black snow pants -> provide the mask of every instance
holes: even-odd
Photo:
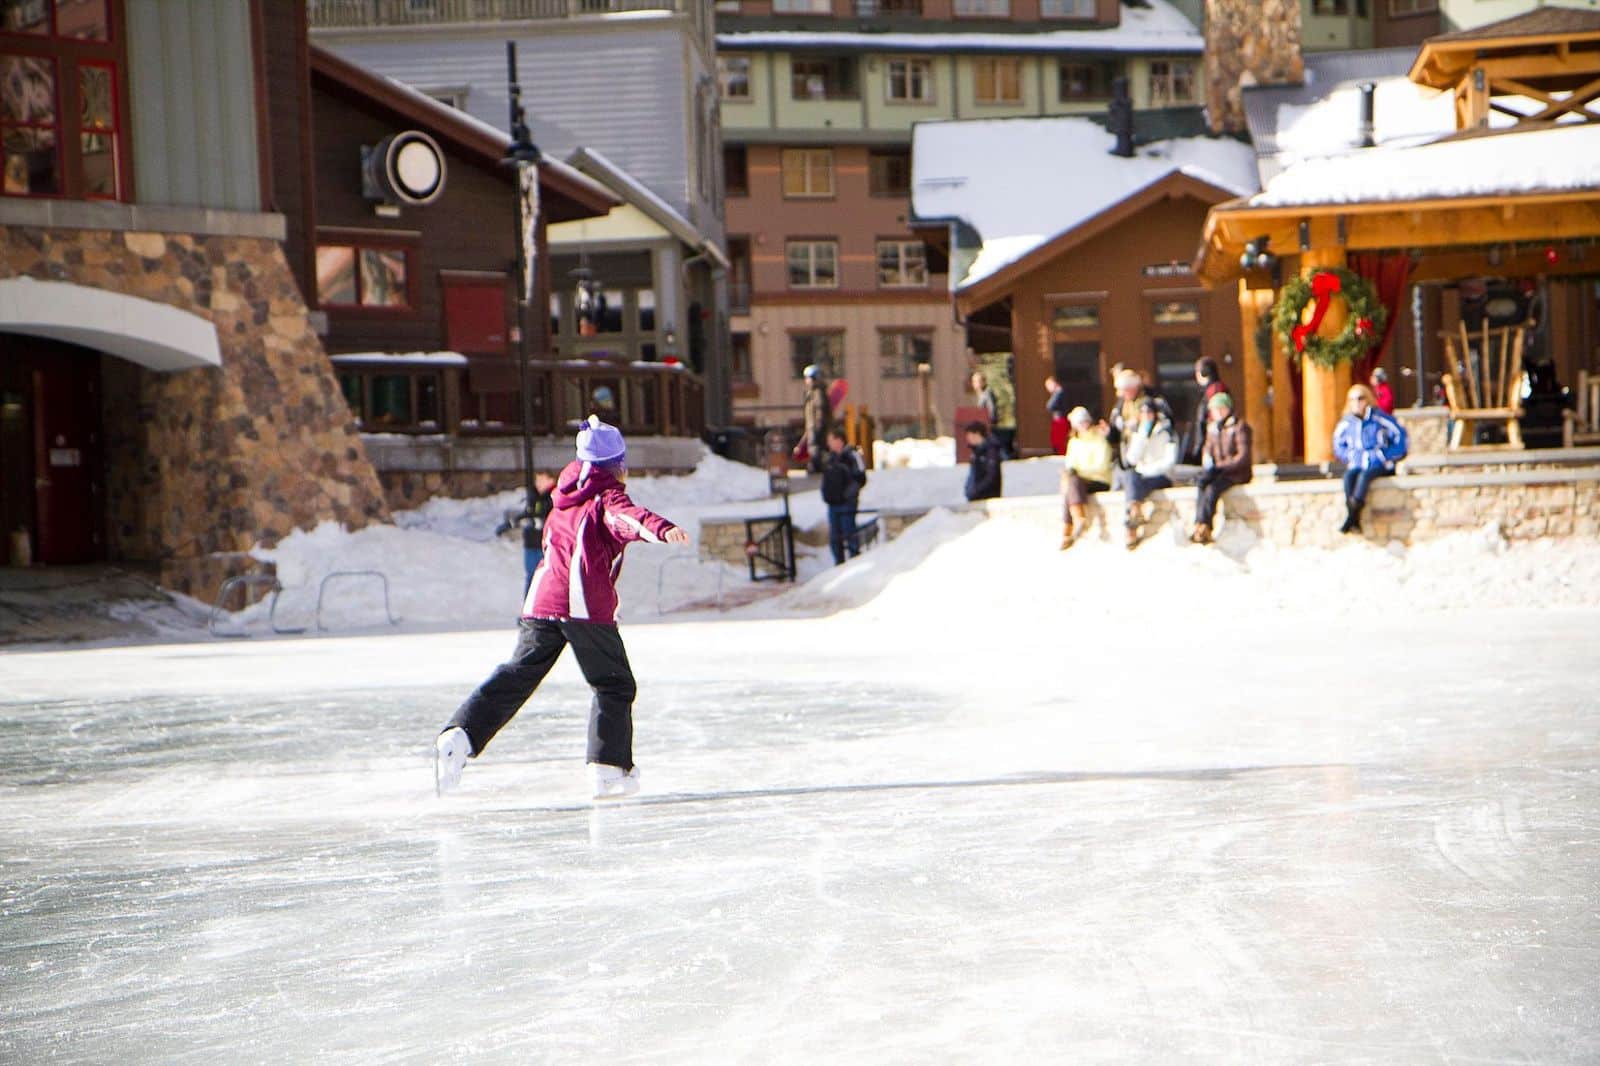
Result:
[[[518,643],[511,659],[500,667],[468,697],[444,729],[460,727],[468,734],[474,756],[481,754],[495,734],[511,720],[541,683],[570,642],[585,679],[594,690],[588,733],[587,761],[632,769],[632,707],[637,688],[617,626],[570,620],[521,619]]]

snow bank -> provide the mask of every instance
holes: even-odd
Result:
[[[873,459],[875,468],[882,469],[935,467],[954,467],[956,460],[956,449],[954,437],[939,437],[934,439],[907,438],[892,442],[878,441],[873,442]]]
[[[1494,527],[1406,548],[1357,540],[1331,550],[1281,548],[1257,541],[1243,525],[1222,525],[1216,549],[1194,549],[1168,528],[1131,554],[1112,538],[1091,537],[1068,552],[1057,551],[1050,522],[993,520],[955,511],[962,506],[963,465],[875,469],[863,495],[864,509],[933,509],[896,539],[837,569],[822,550],[801,547],[801,586],[744,609],[759,617],[860,610],[893,625],[955,617],[1012,617],[1063,631],[1089,617],[1150,612],[1202,619],[1226,612],[1311,611],[1338,616],[1388,609],[1415,611],[1485,607],[1600,606],[1600,542],[1567,540],[1508,545]],[[394,613],[409,627],[503,626],[516,617],[522,584],[521,549],[515,537],[494,537],[493,529],[521,498],[511,492],[480,500],[439,500],[396,516],[396,524],[349,532],[331,524],[294,534],[256,557],[275,561],[286,591],[279,608],[280,625],[311,624],[322,579],[335,572],[376,570],[388,576]],[[700,560],[695,546],[644,545],[629,551],[620,584],[624,619],[637,624],[674,612],[748,603],[754,591],[744,567]],[[705,518],[733,519],[778,513],[763,471],[707,456],[691,476],[631,479],[629,492],[640,502],[694,531]],[[325,625],[338,630],[385,626],[380,583],[369,577],[334,578],[325,607]],[[1060,459],[1045,458],[1004,464],[1006,496],[1055,496]],[[803,529],[826,522],[820,495],[813,491],[791,497],[792,514]],[[237,622],[262,629],[266,605],[256,605]]]

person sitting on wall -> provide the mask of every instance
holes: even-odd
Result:
[[[823,471],[821,493],[828,512],[830,548],[836,565],[842,565],[847,556],[854,557],[860,554],[857,520],[859,495],[867,480],[865,464],[859,451],[847,443],[843,429],[836,425],[827,430],[827,463]]]
[[[1372,481],[1376,478],[1393,475],[1396,464],[1406,456],[1408,448],[1407,432],[1393,416],[1381,410],[1371,389],[1362,385],[1354,385],[1348,390],[1346,411],[1334,431],[1332,444],[1336,458],[1345,465],[1344,489],[1347,514],[1339,532],[1343,534],[1361,533],[1361,513]]]
[[[1212,529],[1217,505],[1223,493],[1233,486],[1248,483],[1252,478],[1253,467],[1251,426],[1235,414],[1233,401],[1228,393],[1222,392],[1213,396],[1207,407],[1209,421],[1202,457],[1202,470],[1197,480],[1198,488],[1195,524],[1189,539],[1196,544],[1209,544],[1212,540]]]
[[[1113,463],[1112,448],[1103,429],[1095,425],[1089,412],[1079,405],[1069,413],[1068,419],[1072,434],[1066,449],[1061,480],[1064,498],[1063,529],[1060,547],[1064,551],[1085,533],[1087,527],[1086,504],[1090,495],[1108,490],[1113,477]]]
[[[1050,429],[1050,441],[1052,453],[1058,455],[1064,454],[1070,430],[1067,422],[1068,400],[1065,391],[1060,385],[1057,378],[1052,375],[1045,379],[1045,388],[1049,397],[1046,404],[1046,409],[1051,418]]]
[[[1197,401],[1192,421],[1184,437],[1182,453],[1182,461],[1190,465],[1198,464],[1201,460],[1208,421],[1208,405],[1214,395],[1230,392],[1220,376],[1220,371],[1215,358],[1202,357],[1196,360],[1194,368],[1194,378],[1201,391]]]
[[[1370,376],[1370,382],[1374,398],[1374,403],[1377,408],[1384,413],[1393,416],[1395,411],[1395,402],[1393,390],[1388,381],[1387,373],[1382,366],[1374,368]]]
[[[992,435],[989,427],[980,421],[972,421],[965,428],[965,436],[971,452],[968,475],[965,485],[966,500],[972,501],[1000,497],[1002,493],[1002,462],[1000,441]]]
[[[1171,408],[1165,399],[1152,393],[1140,372],[1120,366],[1114,375],[1117,397],[1101,428],[1114,451],[1114,459],[1118,468],[1126,468],[1131,465],[1126,454],[1126,441],[1139,422],[1141,405],[1148,399],[1157,405],[1158,417],[1170,423],[1174,420]]]
[[[1159,403],[1155,397],[1145,397],[1140,401],[1138,422],[1124,439],[1123,454],[1126,466],[1116,471],[1116,483],[1124,491],[1126,503],[1125,513],[1126,547],[1131,550],[1140,542],[1144,525],[1149,521],[1150,511],[1147,499],[1153,490],[1172,487],[1170,474],[1177,461],[1177,447],[1170,418],[1164,417]]]

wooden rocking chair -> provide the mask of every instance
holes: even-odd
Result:
[[[1580,370],[1577,375],[1577,400],[1576,411],[1566,411],[1564,445],[1568,447],[1600,444],[1600,376]]]
[[[1453,422],[1449,450],[1472,447],[1470,432],[1478,421],[1504,422],[1507,444],[1487,446],[1524,449],[1520,426],[1525,326],[1490,328],[1486,323],[1477,336],[1471,336],[1463,322],[1457,332],[1442,331],[1447,371],[1442,379]]]

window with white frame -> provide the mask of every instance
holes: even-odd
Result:
[[[834,195],[834,177],[833,154],[832,149],[782,149],[781,161],[784,198],[824,198]]]
[[[885,378],[900,378],[917,376],[919,366],[931,366],[933,354],[933,336],[930,330],[887,330],[880,333],[880,375]]]
[[[1155,60],[1149,64],[1149,86],[1150,106],[1157,107],[1193,103],[1195,80],[1194,76],[1195,64],[1189,61]]]
[[[887,99],[896,102],[928,102],[934,100],[932,62],[925,59],[890,59],[887,63]]]
[[[1010,0],[954,0],[954,15],[962,16],[1010,17]]]
[[[837,242],[832,240],[798,240],[788,242],[786,246],[786,257],[789,286],[793,288],[838,288],[837,262],[838,258]]]
[[[1021,102],[1021,60],[1017,57],[976,58],[974,70],[974,90],[976,102],[982,104],[1012,104]]]
[[[1090,19],[1095,16],[1096,0],[1041,0],[1041,16],[1045,18],[1065,18]]]
[[[748,55],[721,54],[717,58],[719,86],[723,100],[746,101],[751,100],[751,84],[750,75],[751,61]]]
[[[927,282],[927,267],[926,250],[923,242],[912,240],[879,240],[877,246],[878,282],[882,287],[904,287],[925,286]]]

